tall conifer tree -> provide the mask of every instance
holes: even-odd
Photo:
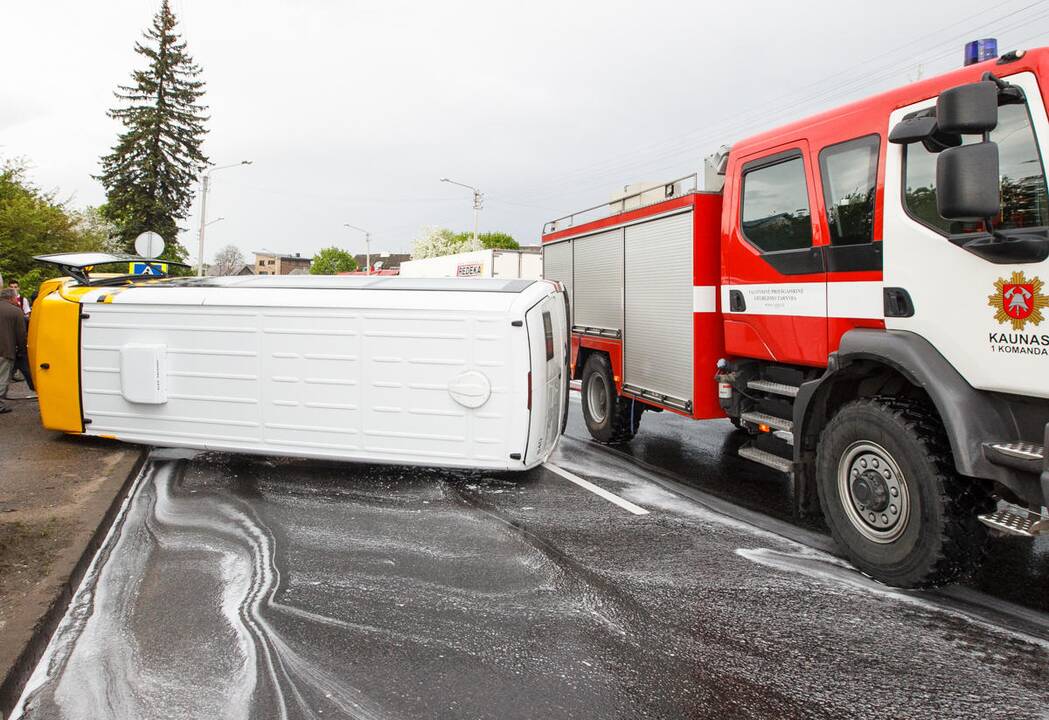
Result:
[[[97,178],[107,190],[108,201],[104,209],[108,218],[120,228],[122,238],[130,252],[135,236],[147,230],[158,232],[166,241],[165,259],[184,260],[187,252],[177,241],[178,221],[187,218],[196,178],[201,168],[208,162],[200,148],[205,135],[206,107],[199,102],[204,94],[204,82],[198,79],[201,71],[186,52],[186,44],[175,31],[177,21],[169,6],[168,0],[164,0],[142,42],[135,43],[135,51],[146,58],[146,68],[132,71],[132,84],[119,86],[115,94],[123,106],[109,110],[110,117],[120,120],[125,127],[111,153],[101,157],[102,173]]]

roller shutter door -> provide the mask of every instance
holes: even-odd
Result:
[[[670,405],[690,403],[693,397],[693,252],[692,213],[689,212],[625,228],[625,249],[624,382],[630,389],[667,397]]]
[[[595,329],[621,331],[623,310],[623,228],[588,236],[574,240],[574,306],[573,321],[574,325]]]
[[[572,241],[569,240],[543,246],[543,278],[559,281],[564,285],[569,295],[570,307],[574,312],[572,247]]]

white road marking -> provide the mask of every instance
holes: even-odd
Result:
[[[549,462],[545,462],[543,467],[593,493],[619,506],[636,515],[642,515],[649,514],[648,510],[626,500],[612,493]]]

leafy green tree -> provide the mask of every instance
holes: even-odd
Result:
[[[446,228],[428,226],[423,228],[418,237],[414,240],[412,248],[412,259],[419,259],[435,257],[482,249],[480,242],[474,243],[470,234],[456,233]]]
[[[7,162],[0,169],[0,272],[5,280],[18,279],[24,294],[31,295],[43,280],[57,275],[57,270],[34,261],[33,256],[64,252],[111,251],[111,236],[113,229],[93,207],[78,212],[68,209],[65,204],[57,201],[53,193],[44,193],[27,180],[23,162]]]
[[[351,272],[357,270],[358,266],[352,254],[345,250],[333,246],[321,250],[313,257],[310,269],[310,274],[319,275],[332,275],[342,272]]]
[[[186,44],[175,31],[177,22],[167,0],[163,0],[150,28],[145,31],[145,42],[136,42],[134,50],[146,59],[146,68],[132,71],[132,85],[120,85],[115,95],[122,105],[109,111],[110,117],[120,120],[125,128],[111,152],[101,158],[102,172],[97,178],[107,190],[106,218],[118,225],[125,250],[130,251],[135,237],[148,229],[159,233],[167,243],[163,259],[184,260],[187,252],[177,240],[178,221],[186,219],[193,196],[193,187],[198,171],[209,162],[201,150],[207,118],[200,100],[204,93],[204,82],[198,79],[201,71],[186,52]]]
[[[519,249],[519,245],[510,234],[500,232],[479,233],[478,240],[482,248],[487,249]],[[456,234],[457,240],[464,244],[472,239],[472,232],[463,232]]]
[[[498,232],[482,233],[478,235],[477,242],[474,242],[472,232],[462,232],[456,233],[446,228],[424,227],[419,236],[413,243],[412,254],[413,260],[485,249],[519,249],[519,245],[509,234]]]

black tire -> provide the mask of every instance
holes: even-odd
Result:
[[[632,439],[638,430],[643,409],[643,405],[631,399],[618,396],[607,356],[599,353],[593,353],[587,359],[583,369],[581,389],[583,416],[588,430],[594,439],[604,444],[622,444]]]
[[[983,557],[987,532],[976,516],[993,508],[994,503],[987,490],[976,481],[960,477],[955,471],[950,447],[938,417],[921,402],[891,398],[874,398],[854,401],[842,407],[823,430],[817,452],[817,486],[823,514],[835,540],[845,549],[851,561],[864,573],[884,583],[899,587],[930,587],[953,582],[971,571]]]

